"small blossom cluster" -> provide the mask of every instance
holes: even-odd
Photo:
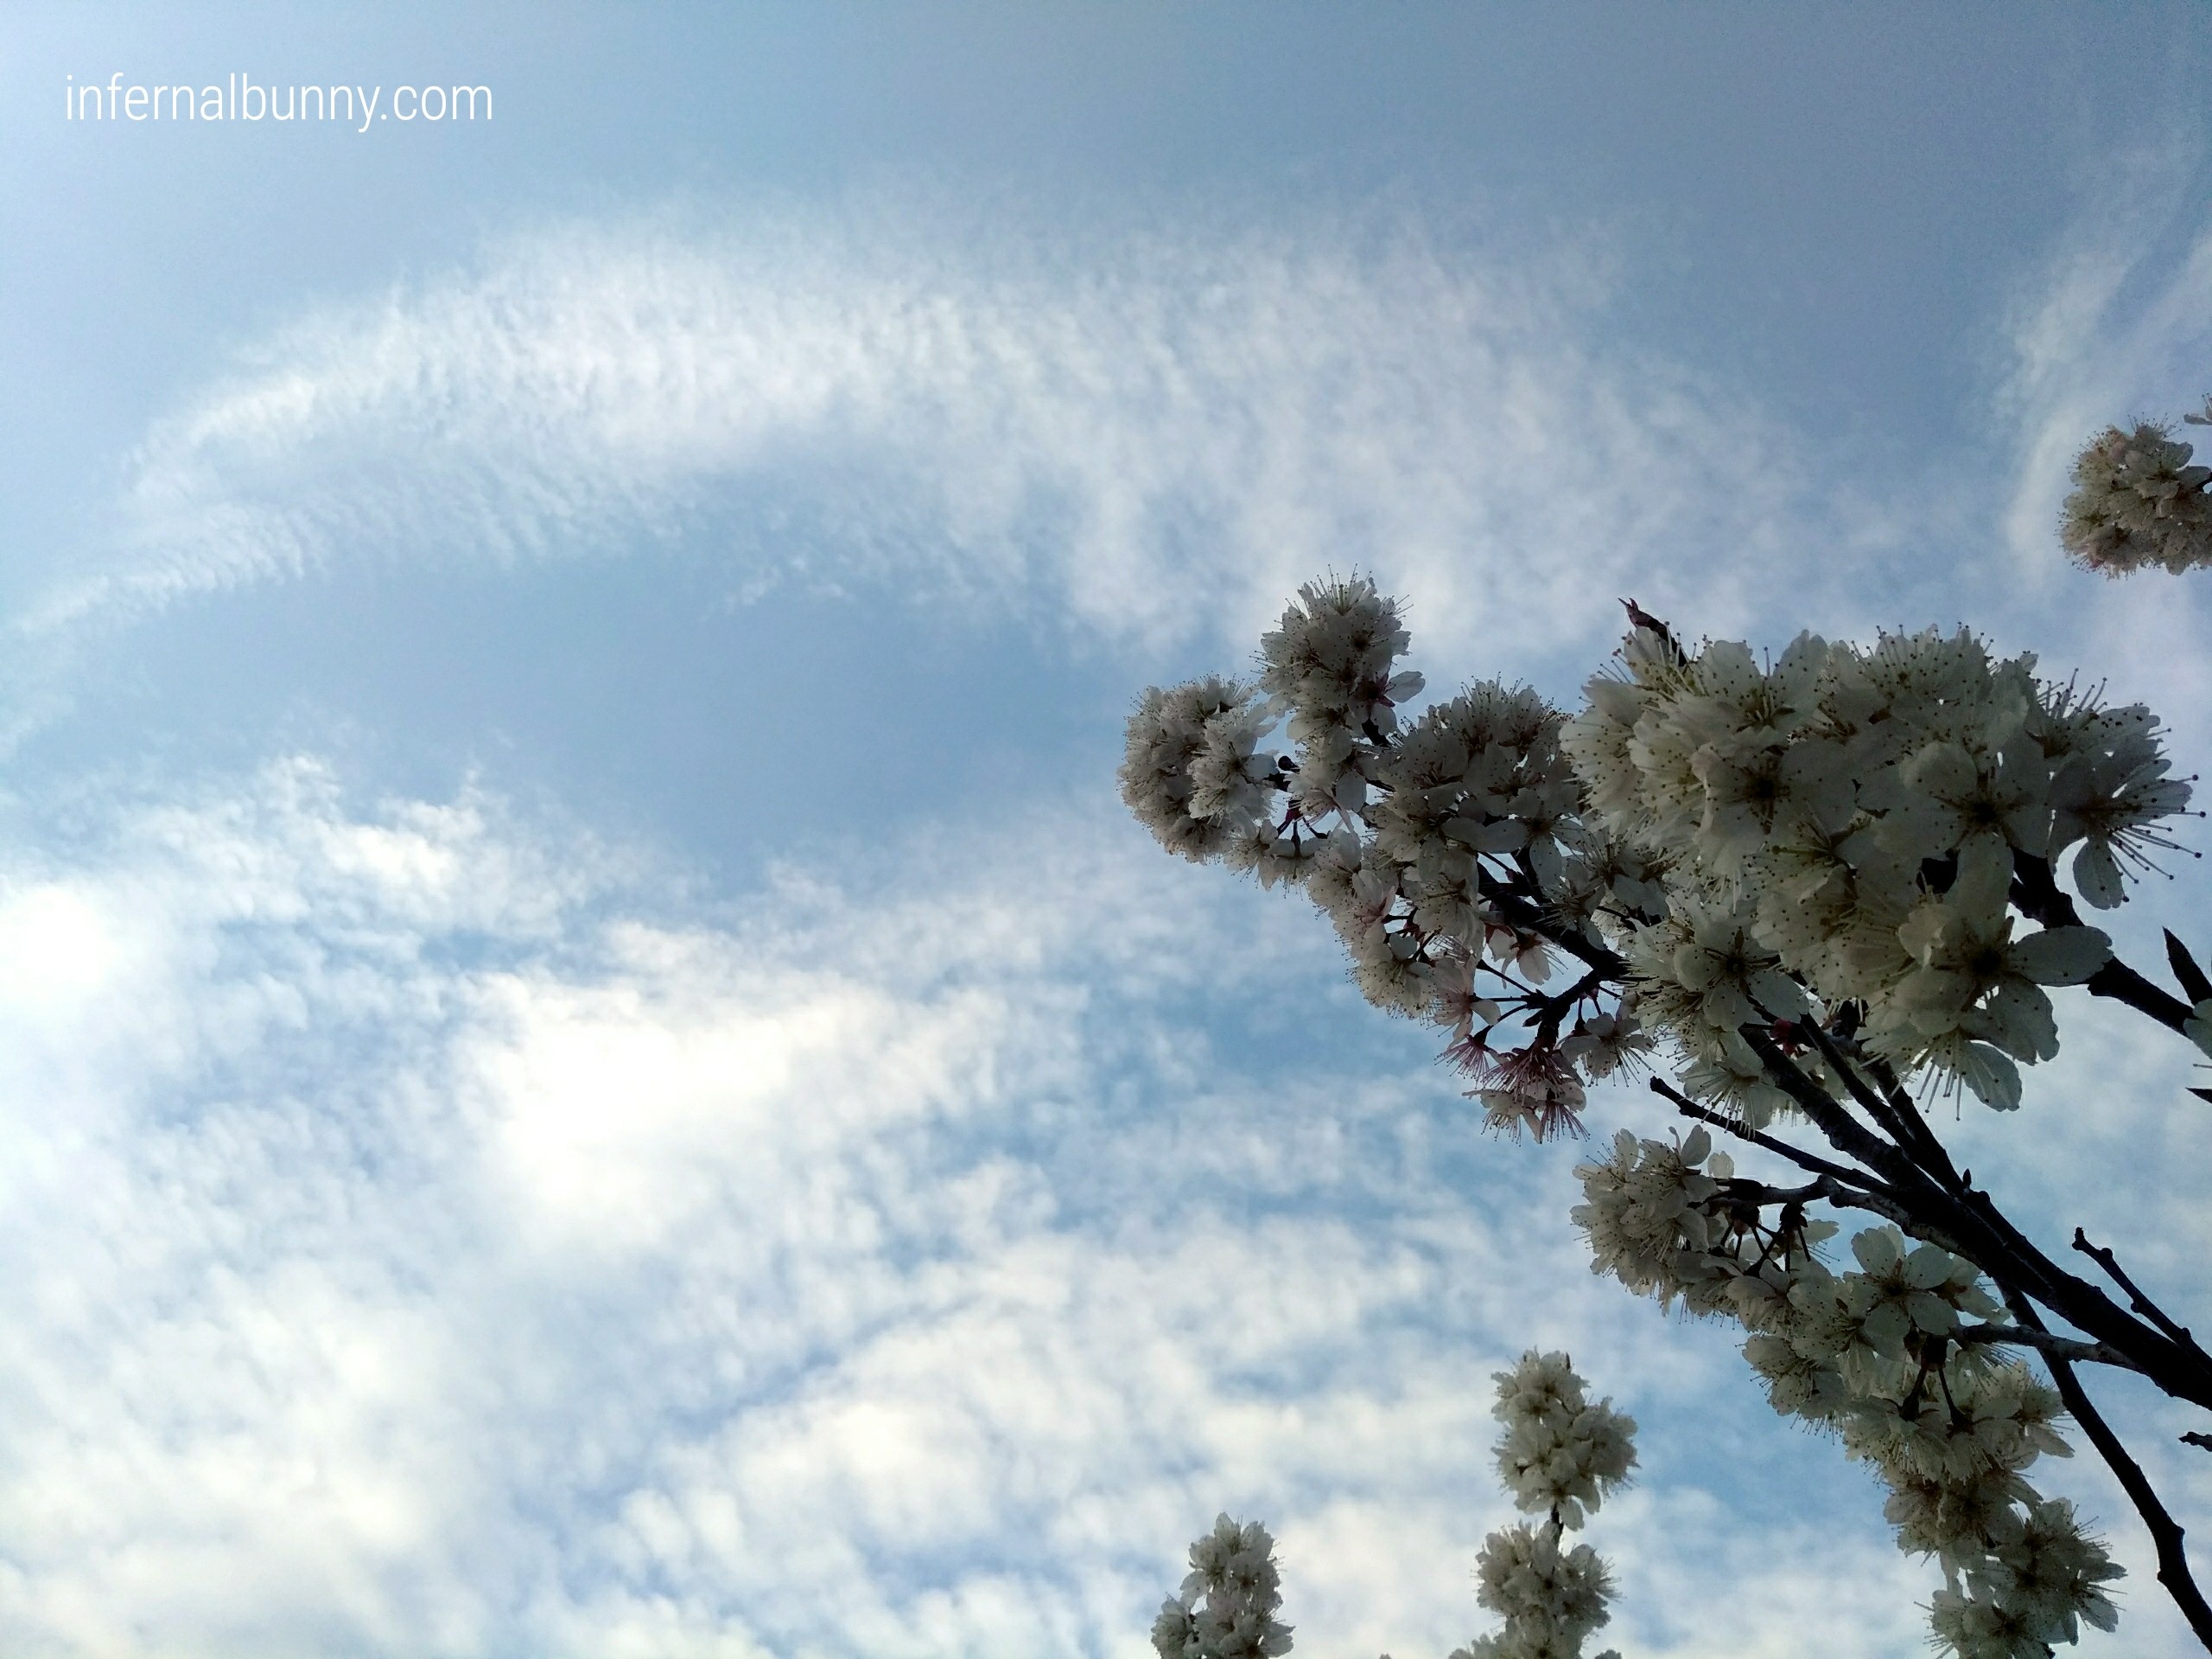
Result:
[[[1529,690],[1482,683],[1402,725],[1398,709],[1423,683],[1396,665],[1409,643],[1395,603],[1363,579],[1308,583],[1262,642],[1257,683],[1206,679],[1170,690],[1148,690],[1130,723],[1120,785],[1129,808],[1171,851],[1300,886],[1335,924],[1366,997],[1393,1014],[1430,1018],[1447,1031],[1446,1056],[1470,1076],[1494,1126],[1543,1134],[1575,1124],[1586,1081],[1634,1058],[1649,1044],[1599,977],[1547,994],[1563,938],[1580,938],[1586,957],[1604,954],[1586,930],[1599,908],[1661,905],[1653,861],[1592,831],[1580,816],[1583,791],[1560,745],[1561,716]],[[1274,754],[1262,741],[1281,721],[1294,753]],[[1517,1013],[1522,1027],[1509,1038],[1499,1024]]]
[[[1563,1548],[1561,1536],[1624,1481],[1635,1462],[1633,1420],[1612,1410],[1609,1399],[1592,1405],[1565,1354],[1531,1351],[1510,1370],[1494,1374],[1498,1400],[1492,1411],[1506,1430],[1496,1450],[1500,1476],[1520,1510],[1547,1513],[1545,1522],[1503,1528],[1485,1539],[1476,1568],[1479,1604],[1502,1616],[1504,1628],[1455,1651],[1451,1659],[1580,1659],[1586,1636],[1607,1622],[1611,1581],[1605,1565],[1587,1545]],[[1165,1602],[1153,1628],[1152,1643],[1162,1659],[1268,1659],[1291,1651],[1291,1629],[1279,1622],[1280,1582],[1270,1534],[1256,1522],[1240,1524],[1225,1514],[1191,1547],[1191,1570],[1178,1594]],[[1611,1650],[1597,1659],[1621,1659]]]
[[[2123,901],[2123,867],[2145,867],[2147,847],[2172,845],[2157,825],[2187,804],[2189,784],[2169,777],[2155,719],[2141,706],[2107,709],[2035,678],[2031,656],[1997,662],[1971,633],[1887,635],[1869,651],[1803,635],[1769,666],[1733,642],[1686,653],[1656,627],[1637,627],[1621,651],[1625,674],[1598,676],[1560,741],[1589,790],[1586,812],[1614,842],[1637,849],[1665,872],[1665,917],[1614,932],[1630,967],[1632,1013],[1647,1029],[1672,1039],[1689,1064],[1685,1088],[1757,1123],[1783,1103],[1743,1029],[1812,1018],[1851,1035],[1901,1077],[1924,1072],[2003,1109],[2019,1103],[2019,1065],[2051,1058],[2058,1043],[2048,987],[2087,982],[2110,957],[2101,930],[2063,925],[2016,937],[2015,884],[2067,855],[2079,896],[2102,909]]]
[[[1577,1529],[1603,1497],[1624,1483],[1635,1462],[1635,1420],[1613,1410],[1610,1400],[1589,1402],[1585,1380],[1573,1372],[1565,1353],[1526,1353],[1512,1370],[1495,1374],[1498,1399],[1492,1413],[1506,1428],[1495,1451],[1501,1481],[1521,1510],[1554,1516],[1566,1529]]]
[[[1580,1659],[1586,1634],[1607,1622],[1611,1580],[1604,1562],[1586,1543],[1566,1548],[1555,1529],[1523,1524],[1493,1532],[1485,1541],[1476,1566],[1478,1601],[1504,1620],[1501,1631],[1478,1637],[1452,1653],[1450,1659]],[[1617,1652],[1610,1650],[1599,1659],[1620,1659]]]
[[[1490,1534],[1478,1559],[1477,1575],[1479,1604],[1501,1616],[1503,1628],[1457,1650],[1452,1659],[1579,1659],[1586,1637],[1609,1620],[1610,1576],[1603,1561],[1586,1544],[1565,1548],[1563,1536],[1625,1480],[1635,1461],[1633,1419],[1612,1410],[1610,1400],[1590,1403],[1585,1380],[1573,1371],[1567,1355],[1529,1351],[1510,1370],[1497,1373],[1497,1402],[1492,1410],[1506,1429],[1495,1451],[1501,1480],[1520,1510],[1545,1515],[1545,1522],[1510,1526]]]
[[[1191,1570],[1177,1595],[1165,1601],[1153,1627],[1151,1641],[1160,1659],[1271,1659],[1292,1650],[1291,1630],[1274,1617],[1281,1605],[1280,1577],[1270,1534],[1258,1522],[1238,1523],[1224,1512],[1211,1531],[1193,1541],[1190,1553]]]
[[[2101,1586],[2121,1573],[2063,1501],[2041,1498],[2024,1476],[2040,1454],[2071,1455],[2056,1430],[2061,1400],[2018,1362],[1997,1356],[2003,1313],[1971,1262],[1929,1243],[1912,1247],[1893,1226],[1864,1230],[1850,1241],[1856,1267],[1834,1273],[1815,1253],[1834,1225],[1804,1220],[1801,1203],[1737,1177],[1701,1128],[1676,1144],[1619,1133],[1607,1157],[1579,1167],[1586,1201],[1573,1212],[1592,1249],[1594,1269],[1692,1314],[1732,1318],[1747,1330],[1743,1351],[1778,1413],[1840,1436],[1848,1454],[1872,1465],[1891,1491],[1885,1510],[1904,1549],[1937,1559],[1947,1579],[1931,1614],[1938,1644],[1966,1659],[2044,1656],[2050,1644],[2076,1641],[2082,1621],[2110,1630],[2116,1615]]]
[[[2087,445],[2072,471],[2075,487],[2062,508],[2061,541],[2075,562],[2085,568],[2114,576],[2153,564],[2175,573],[2212,564],[2212,494],[2207,494],[2212,467],[2192,463],[2192,448],[2164,426],[2140,423],[2130,432],[2111,428]],[[2202,415],[2183,417],[2194,424],[2212,424],[2212,400]]]

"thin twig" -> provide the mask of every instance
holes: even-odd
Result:
[[[1750,1179],[1737,1177],[1724,1180],[1721,1185],[1730,1200],[1746,1202],[1763,1208],[1770,1205],[1802,1205],[1827,1196],[1834,1183],[1828,1178],[1821,1178],[1796,1188],[1779,1188]]]
[[[1697,1103],[1656,1075],[1649,1080],[1649,1089],[1673,1103],[1683,1115],[1711,1124],[1737,1138],[1758,1146],[1810,1172],[1863,1186],[1879,1187],[1879,1182],[1866,1173],[1808,1154],[1763,1132],[1750,1129],[1734,1119]]]
[[[1947,1334],[1949,1341],[1961,1347],[1994,1344],[2018,1344],[2074,1363],[2094,1363],[2139,1372],[2142,1369],[2126,1356],[2106,1344],[2081,1341],[2021,1325],[1984,1325],[1961,1326]]]
[[[2179,1607],[2202,1645],[2212,1652],[2212,1611],[2192,1577],[2183,1548],[2183,1529],[2165,1509],[2145,1475],[2089,1401],[2068,1359],[2048,1352],[2044,1356],[2064,1404],[2119,1479],[2152,1534],[2159,1566],[2157,1575]],[[2031,1302],[2010,1286],[2000,1286],[2018,1324],[2034,1329],[2045,1329]]]
[[[2202,1359],[2208,1358],[2188,1329],[2179,1325],[2152,1302],[2120,1267],[2113,1252],[2107,1248],[2097,1246],[2088,1240],[2082,1228],[2075,1228],[2072,1248],[2093,1259],[2129,1295],[2133,1310]]]

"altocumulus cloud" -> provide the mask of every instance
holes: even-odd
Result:
[[[1520,663],[1557,643],[1603,639],[1618,592],[1683,605],[1705,624],[1732,625],[1815,517],[1789,442],[1742,395],[1609,334],[1610,262],[1586,247],[1441,242],[1411,215],[1376,213],[1217,230],[1205,216],[1074,234],[1046,218],[849,204],[550,227],[500,242],[474,265],[301,317],[156,424],[140,449],[114,545],[48,595],[44,620],[158,604],[181,592],[285,576],[340,559],[524,557],[710,537],[730,550],[734,585],[890,578],[909,588],[1032,602],[1116,639],[1170,641],[1215,626],[1238,639],[1317,569],[1356,563],[1419,595],[1425,621],[1462,633],[1502,620],[1494,595],[1510,587],[1513,623],[1494,643]]]
[[[1323,996],[1333,966],[1307,918],[1058,823],[1032,825],[1003,848],[909,846],[898,870],[787,876],[754,903],[700,922],[666,871],[468,793],[449,803],[352,804],[324,766],[276,765],[240,791],[155,800],[0,850],[0,1065],[9,1146],[0,1286],[11,1344],[0,1366],[0,1629],[21,1654],[1135,1654],[1182,1542],[1223,1503],[1268,1515],[1281,1528],[1306,1646],[1444,1651],[1478,1624],[1465,1573],[1502,1503],[1486,1472],[1485,1374],[1525,1342],[1561,1343],[1639,1411],[1726,1387],[1733,1357],[1589,1279],[1560,1224],[1567,1161],[1473,1145],[1459,1104],[1419,1059],[1264,1075],[1209,1051],[1217,1001]],[[1706,1495],[1680,1466],[1609,1520],[1647,1650],[1712,1651],[1700,1612],[1755,1535],[1798,1541],[1808,1567],[1730,1591],[1742,1654],[1789,1652],[1789,1611],[1839,1573],[1865,1585],[1864,1654],[1901,1641],[1917,1575],[1865,1523],[1815,1545],[1798,1516]]]

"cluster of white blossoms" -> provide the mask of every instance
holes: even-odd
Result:
[[[1738,1179],[1700,1128],[1678,1145],[1625,1135],[1583,1174],[1582,1226],[1601,1272],[1694,1314],[1734,1318],[1776,1410],[1835,1435],[1887,1482],[1900,1545],[1940,1560],[1947,1583],[1932,1611],[1939,1642],[1965,1658],[2037,1654],[2113,1617],[2101,1586],[2119,1573],[2063,1503],[2038,1497],[2023,1472],[2059,1440],[2060,1396],[2004,1351],[2037,1346],[2065,1389],[2076,1358],[2134,1368],[2177,1397],[2212,1405],[2212,1361],[2077,1235],[2130,1297],[2125,1309],[2050,1264],[1951,1164],[1911,1097],[1970,1092],[1999,1110],[2020,1104],[2022,1070],[2058,1052],[2052,987],[2077,986],[2126,1001],[2212,1053],[2212,978],[2168,935],[2180,1000],[2122,963],[2075,906],[2117,907],[2190,801],[2190,780],[2171,777],[2155,717],[2037,677],[2032,656],[1999,660],[1969,632],[1885,634],[1869,648],[1802,635],[1770,662],[1734,641],[1688,648],[1633,604],[1618,665],[1594,677],[1572,720],[1529,690],[1484,682],[1408,718],[1421,679],[1400,667],[1409,642],[1395,602],[1357,578],[1308,584],[1262,642],[1255,682],[1211,679],[1147,695],[1130,724],[1121,787],[1131,809],[1171,850],[1300,888],[1335,924],[1364,995],[1389,1013],[1433,1020],[1493,1128],[1578,1133],[1588,1083],[1663,1053],[1676,1083],[1652,1082],[1683,1113],[1758,1144],[1816,1178],[1791,1192]],[[1603,1605],[1603,1569],[1560,1535],[1595,1493],[1559,1483],[1532,1441],[1508,1481],[1545,1497],[1553,1522],[1497,1535],[1484,1559],[1484,1599],[1508,1619],[1469,1659],[1579,1653],[1584,1616]],[[2180,452],[2113,451],[2098,478],[2185,518],[2205,480]],[[1834,1224],[1807,1217],[1813,1201],[1868,1210],[1904,1226],[1859,1232],[1842,1272],[1817,1257]],[[1808,1154],[1769,1132],[1781,1118],[1814,1128],[1845,1161]],[[2036,1300],[2099,1338],[2089,1344],[2044,1330]],[[2085,1395],[2068,1395],[2102,1452],[2113,1457]],[[2212,1610],[2190,1615],[2212,1647]]]
[[[1263,644],[1257,685],[1211,678],[1147,695],[1130,724],[1121,785],[1130,808],[1173,851],[1301,885],[1338,929],[1365,996],[1389,1011],[1433,1019],[1496,1127],[1545,1133],[1576,1125],[1587,1084],[1670,1039],[1688,1092],[1757,1126],[1787,1103],[1743,1033],[1815,1020],[1905,1077],[1966,1088],[1999,1109],[2018,1103],[2021,1066],[2056,1053],[2056,1026],[2046,988],[2088,982],[2110,956],[2104,932],[2073,924],[2022,929],[2019,883],[2064,859],[2077,893],[2099,909],[2117,906],[2191,791],[2169,773],[2155,719],[2139,704],[2110,709],[2036,677],[2031,656],[1997,662],[1971,633],[1887,635],[1869,650],[1802,635],[1770,664],[1732,641],[1688,652],[1641,613],[1620,654],[1625,671],[1593,677],[1582,713],[1567,721],[1529,690],[1482,683],[1402,725],[1398,706],[1421,683],[1396,667],[1408,642],[1395,602],[1354,580],[1308,585]],[[1295,755],[1271,753],[1262,741],[1284,720]],[[1568,985],[1548,989],[1563,960],[1580,971]]]
[[[1633,1419],[1612,1410],[1610,1399],[1592,1404],[1565,1354],[1529,1352],[1510,1370],[1495,1373],[1498,1401],[1492,1412],[1506,1427],[1496,1452],[1501,1479],[1521,1510],[1544,1514],[1544,1522],[1500,1529],[1485,1540],[1476,1568],[1478,1602],[1502,1617],[1503,1629],[1454,1651],[1450,1659],[1580,1659],[1586,1636],[1607,1622],[1611,1582],[1605,1564],[1586,1544],[1565,1548],[1562,1535],[1625,1480],[1635,1462]],[[1255,1659],[1291,1651],[1291,1630],[1274,1617],[1281,1605],[1279,1572],[1268,1531],[1256,1522],[1239,1524],[1224,1513],[1191,1548],[1191,1573],[1156,1618],[1151,1641],[1162,1659]],[[1621,1659],[1611,1649],[1596,1659]]]
[[[1561,741],[1588,787],[1586,817],[1663,868],[1667,916],[1655,925],[1600,915],[1631,966],[1630,1007],[1645,1027],[1670,1037],[1690,1064],[1684,1087],[1758,1123],[1782,1100],[1742,1036],[1744,1027],[1847,1016],[1850,1034],[1902,1077],[1929,1070],[2003,1109],[2019,1103],[2019,1066],[2054,1056],[2058,1037],[2047,987],[2087,982],[2110,957],[2105,934],[2077,925],[2017,933],[2014,885],[2067,855],[2079,896],[2102,909],[2123,901],[2123,868],[2144,867],[2147,848],[2171,844],[2156,825],[2186,805],[2190,785],[2169,777],[2154,718],[2141,706],[2106,709],[2036,678],[2031,656],[1997,662],[1971,633],[1886,635],[1871,651],[1802,635],[1769,666],[1733,642],[1686,653],[1656,627],[1638,627],[1622,650],[1625,675],[1597,677]]]
[[[1495,1452],[1501,1481],[1522,1511],[1553,1515],[1566,1529],[1577,1529],[1606,1494],[1624,1482],[1634,1462],[1634,1420],[1612,1409],[1609,1399],[1592,1404],[1586,1398],[1586,1382],[1573,1371],[1566,1354],[1529,1351],[1512,1370],[1494,1374],[1498,1398],[1492,1413],[1506,1427]]]
[[[1224,1512],[1212,1530],[1193,1541],[1190,1552],[1191,1570],[1177,1595],[1165,1601],[1153,1627],[1152,1643],[1162,1659],[1269,1659],[1291,1651],[1291,1630],[1274,1617],[1281,1605],[1279,1568],[1274,1559],[1272,1535],[1256,1522],[1239,1524]]]
[[[1974,1264],[1932,1244],[1912,1245],[1892,1226],[1862,1230],[1850,1241],[1855,1268],[1833,1272],[1814,1252],[1836,1229],[1784,1201],[1772,1223],[1764,1212],[1789,1197],[1738,1179],[1700,1128],[1677,1144],[1619,1133],[1607,1158],[1579,1167],[1586,1200],[1573,1214],[1593,1249],[1594,1267],[1636,1290],[1699,1315],[1730,1317],[1747,1329],[1743,1351],[1777,1412],[1840,1436],[1848,1454],[1872,1465],[1891,1491],[1885,1510],[1903,1549],[1936,1558],[1947,1577],[1931,1615],[1937,1643],[1966,1659],[2043,1659],[2051,1644],[2075,1641],[2082,1621],[2110,1630],[2116,1615],[2101,1586],[2121,1573],[2063,1501],[2040,1498],[2024,1475],[2040,1454],[2070,1455],[2055,1427],[2063,1411],[2057,1394],[1993,1345],[2010,1328]]]
[[[2060,538],[2075,560],[2085,568],[2116,576],[2152,564],[2175,572],[2212,564],[2212,467],[2192,463],[2192,446],[2176,440],[2169,428],[2140,423],[2130,432],[2111,428],[2090,442],[2077,459],[2073,474],[2075,487],[2063,505]],[[2192,424],[2212,424],[2212,399],[2202,414],[2183,417]]]
[[[1609,1620],[1610,1578],[1604,1562],[1586,1543],[1567,1548],[1562,1535],[1599,1507],[1603,1496],[1624,1483],[1635,1462],[1633,1419],[1612,1410],[1610,1399],[1592,1404],[1566,1354],[1528,1352],[1512,1370],[1495,1374],[1498,1399],[1492,1411],[1506,1428],[1495,1452],[1501,1479],[1519,1509],[1546,1518],[1498,1529],[1487,1537],[1476,1566],[1479,1604],[1501,1616],[1502,1630],[1455,1651],[1451,1659],[1579,1659],[1586,1637]],[[1619,1659],[1611,1649],[1599,1659]]]

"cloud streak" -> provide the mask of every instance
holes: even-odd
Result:
[[[1360,565],[1418,594],[1424,620],[1522,661],[1558,642],[1604,637],[1614,595],[1629,588],[1726,625],[1813,512],[1789,446],[1745,399],[1678,365],[1610,340],[1605,262],[1585,250],[1446,246],[1411,218],[1376,214],[1221,231],[1185,225],[1069,235],[1045,220],[875,205],[562,226],[507,239],[474,265],[300,318],[155,426],[137,454],[115,545],[50,594],[35,622],[162,605],[188,593],[295,576],[338,561],[506,560],[604,550],[659,538],[727,546],[733,586],[868,582],[1039,607],[1111,637],[1169,643],[1211,628],[1239,639],[1323,566]]]

